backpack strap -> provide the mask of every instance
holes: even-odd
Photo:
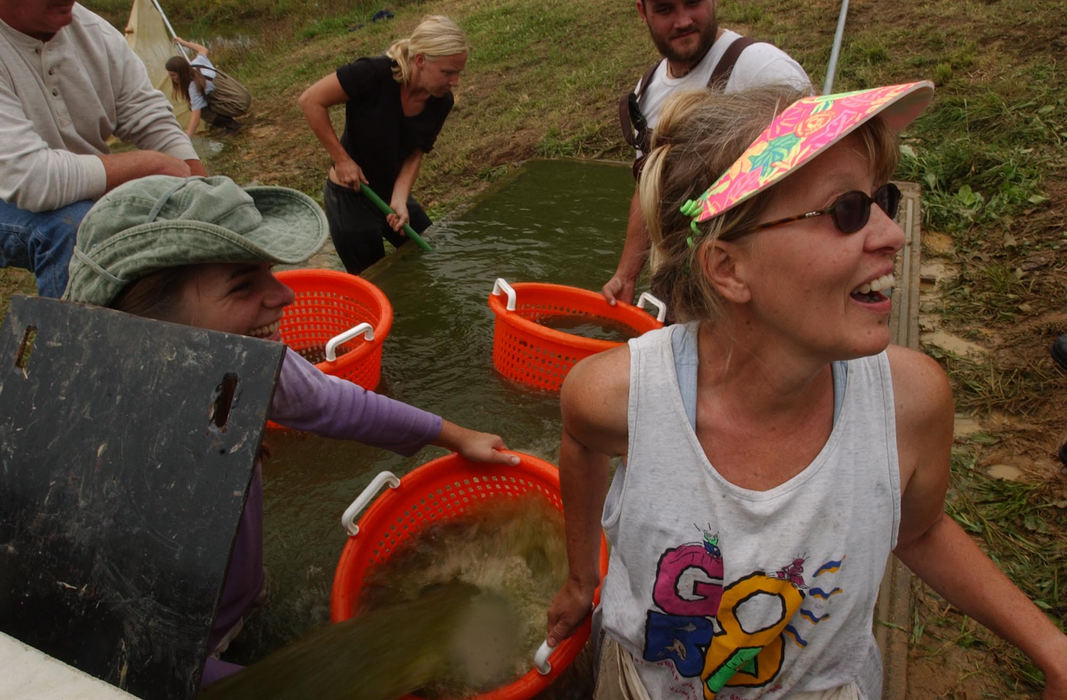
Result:
[[[750,37],[740,36],[729,45],[723,55],[717,63],[708,81],[708,87],[715,89],[723,89],[728,81],[737,60],[742,52],[749,46],[757,42]]]
[[[645,90],[660,62],[657,62],[646,70],[636,90],[627,92],[620,99],[618,105],[620,126],[625,140],[633,147],[643,151],[647,150],[649,135],[645,119],[638,105],[638,101]]]
[[[659,63],[647,70],[636,90],[625,94],[619,101],[619,118],[625,141],[644,155],[635,160],[633,167],[634,178],[638,178],[649,150],[651,134],[644,116],[640,111],[639,100]],[[740,55],[747,47],[758,42],[750,37],[740,36],[731,42],[711,73],[708,82],[708,88],[723,90]]]

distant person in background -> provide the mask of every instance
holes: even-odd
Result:
[[[171,81],[174,96],[183,99],[190,108],[190,119],[186,129],[186,134],[192,138],[202,120],[231,133],[237,132],[243,126],[232,117],[214,111],[210,105],[208,98],[216,89],[214,81],[217,75],[217,70],[208,57],[208,49],[199,44],[175,36],[174,43],[193,50],[198,54],[190,61],[183,56],[174,56],[168,59],[165,66]]]
[[[411,193],[424,154],[430,151],[453,105],[453,91],[467,62],[468,42],[459,27],[446,16],[428,16],[421,21],[409,38],[394,42],[383,56],[359,58],[316,82],[300,96],[299,103],[311,128],[332,160],[325,186],[324,205],[334,246],[348,273],[358,273],[386,255],[383,238],[398,248],[408,240],[401,230],[406,223],[419,234],[432,223]],[[345,103],[345,127],[339,140],[329,119],[329,107]],[[359,190],[366,183],[395,212],[384,216]]]
[[[785,84],[806,92],[811,91],[810,79],[801,66],[784,52],[770,44],[754,41],[717,25],[715,0],[637,0],[637,10],[648,28],[651,39],[663,59],[645,74],[619,108],[624,138],[637,150],[633,173],[636,179],[648,147],[647,141],[658,121],[663,103],[676,91],[708,87],[730,92],[771,84]],[[632,304],[636,281],[649,257],[649,236],[640,213],[639,195],[635,185],[623,248],[615,273],[602,288],[603,295],[611,304],[618,300]]]
[[[0,0],[0,267],[20,267],[33,271],[41,296],[59,297],[66,286],[68,265],[78,225],[96,198],[123,183],[152,173],[183,177],[206,173],[165,96],[152,86],[142,62],[131,50],[122,34],[100,17],[71,0]],[[107,142],[112,135],[137,146],[137,150],[112,155]]]

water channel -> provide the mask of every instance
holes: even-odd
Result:
[[[560,161],[534,161],[475,201],[465,211],[435,225],[426,235],[433,251],[401,250],[367,271],[366,277],[380,287],[393,304],[394,324],[384,346],[380,392],[437,413],[458,423],[503,435],[509,447],[557,463],[560,425],[558,395],[534,392],[510,383],[495,372],[491,358],[494,318],[486,301],[497,277],[513,282],[548,282],[598,290],[614,270],[623,237],[633,182],[629,167],[619,164]],[[329,593],[336,564],[347,538],[339,518],[352,499],[383,469],[401,476],[444,451],[431,446],[409,459],[358,444],[272,430],[264,440],[273,454],[264,464],[265,502],[265,556],[270,578],[268,604],[251,618],[232,654],[235,661],[257,657],[329,621]]]

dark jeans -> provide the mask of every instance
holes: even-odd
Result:
[[[385,216],[363,195],[357,191],[336,184],[327,179],[324,191],[324,209],[329,225],[331,237],[336,251],[349,273],[357,274],[385,256],[384,238],[398,248],[409,240],[404,234],[393,231],[386,221]],[[407,203],[411,227],[420,235],[432,222],[421,206],[409,196]]]
[[[19,208],[13,204],[0,200],[0,267],[14,266],[30,270],[35,274],[39,295],[47,297],[61,298],[68,280],[68,266],[72,253],[79,224],[92,205],[92,200],[79,201],[53,211],[33,212]]]

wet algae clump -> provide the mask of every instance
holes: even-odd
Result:
[[[457,583],[441,585],[416,600],[380,608],[357,617],[321,628],[282,648],[249,667],[210,686],[198,697],[207,699],[256,700],[269,697],[281,700],[393,700],[413,692],[445,673],[448,662],[448,649],[439,642],[449,637],[477,593],[472,585]]]
[[[566,557],[562,515],[542,497],[531,495],[518,498],[493,499],[468,510],[464,517],[449,519],[423,528],[388,560],[369,572],[359,596],[361,610],[374,611],[401,601],[419,600],[436,586],[456,582],[473,586],[477,592],[448,640],[449,665],[447,671],[420,688],[418,695],[430,698],[453,698],[491,690],[517,679],[533,667],[533,655],[545,637],[547,609],[566,576]]]
[[[210,687],[202,698],[353,698],[359,700],[393,700],[409,693],[428,698],[459,698],[505,686],[532,669],[534,652],[544,639],[547,609],[566,574],[562,515],[541,497],[493,499],[468,510],[463,516],[430,524],[406,540],[392,556],[369,572],[359,593],[359,613],[351,619],[324,627],[273,653],[244,670]]]

